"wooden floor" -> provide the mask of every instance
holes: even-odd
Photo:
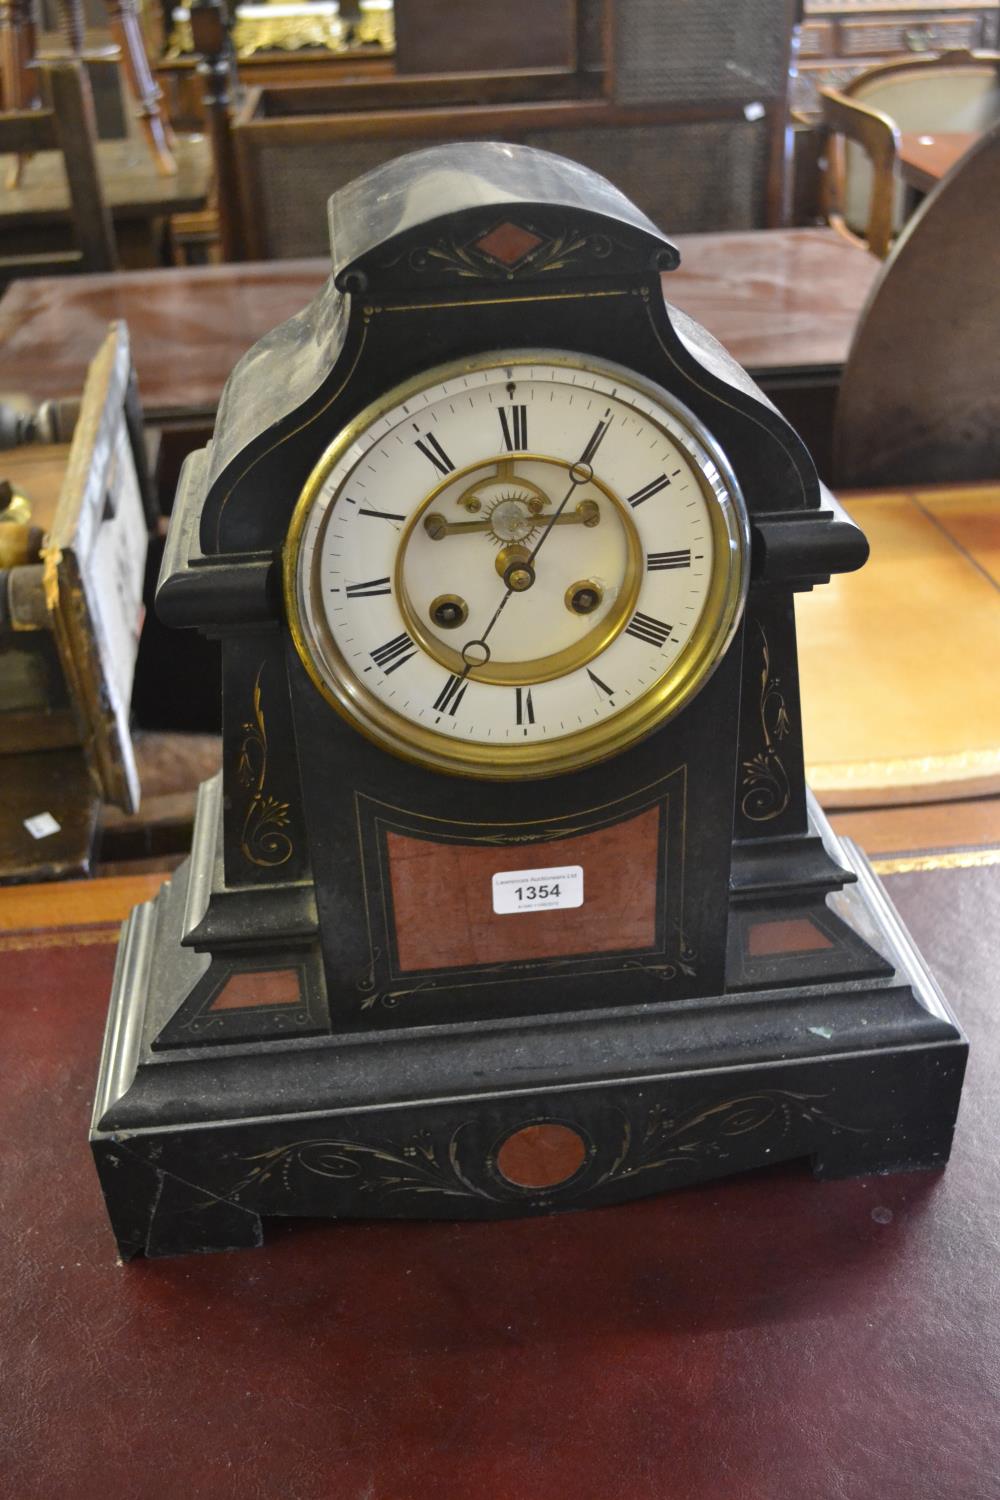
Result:
[[[871,559],[859,573],[841,576],[797,600],[806,760],[809,780],[826,807],[880,805],[975,797],[1000,791],[1000,485],[980,485],[953,489],[911,490],[841,498],[871,542]]]

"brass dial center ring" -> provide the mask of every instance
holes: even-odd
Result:
[[[586,665],[605,650],[625,627],[635,608],[642,579],[642,549],[630,508],[586,465],[542,454],[527,453],[498,458],[488,457],[445,477],[410,515],[397,549],[394,591],[409,635],[449,672],[480,682],[516,686],[553,680]],[[464,649],[450,637],[450,623],[434,618],[433,601],[420,597],[424,579],[432,575],[435,591],[444,589],[469,601],[469,623],[483,631],[500,601],[495,592],[483,593],[484,542],[500,549],[489,557],[489,576],[498,575],[509,595],[489,644],[473,641]],[[591,570],[603,581],[586,607],[567,610],[563,602],[567,583],[581,572],[585,578]],[[548,541],[537,570],[533,556],[542,535]],[[560,511],[569,481],[573,493]]]

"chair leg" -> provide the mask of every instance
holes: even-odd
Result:
[[[139,22],[136,0],[106,0],[112,35],[120,50],[130,90],[138,106],[138,119],[157,170],[161,176],[174,176],[178,170],[172,150],[176,144],[172,129],[162,109],[161,92],[151,73]]]
[[[64,155],[75,230],[86,270],[102,271],[118,269],[118,258],[111,218],[98,171],[94,109],[89,80],[84,63],[77,58],[46,64],[44,71],[53,101],[59,146]]]

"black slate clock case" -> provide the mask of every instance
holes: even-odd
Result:
[[[820,1177],[941,1164],[948,1158],[967,1043],[861,854],[835,839],[804,783],[792,595],[864,563],[866,540],[820,483],[801,441],[746,375],[705,331],[664,300],[660,274],[678,264],[674,246],[607,182],[577,164],[524,148],[489,143],[432,148],[381,167],[330,199],[333,276],[309,308],[253,348],[229,379],[210,447],[188,459],[179,487],[157,600],[162,618],[221,638],[223,655],[223,770],[200,793],[192,856],[153,902],[135,909],[122,935],[91,1137],[113,1227],[123,1256],[259,1244],[265,1215],[496,1217],[610,1203],[776,1160],[807,1156]],[[626,367],[683,402],[723,449],[747,505],[752,546],[749,593],[740,626],[709,682],[676,717],[617,757],[569,774],[514,783],[446,776],[387,753],[365,739],[317,692],[299,659],[284,612],[280,559],[293,509],[309,473],[331,440],[368,404],[406,379],[458,358],[545,348]],[[536,956],[512,949],[500,962],[449,961],[406,970],[389,853],[393,838],[494,858],[497,871],[560,863],[569,840],[618,829],[601,847],[628,878],[631,828],[655,819],[655,850],[641,881],[655,917],[638,947]],[[549,1142],[548,1167],[509,1167],[524,1151]]]

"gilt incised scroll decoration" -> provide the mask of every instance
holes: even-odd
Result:
[[[284,830],[288,823],[289,804],[279,800],[269,793],[267,787],[268,761],[268,742],[261,684],[263,663],[255,680],[252,699],[253,717],[242,725],[244,735],[240,748],[237,775],[241,784],[251,792],[242,827],[240,849],[246,860],[258,867],[279,867],[292,856],[294,846],[290,837]]]
[[[778,749],[782,740],[789,734],[791,726],[779,676],[772,673],[769,643],[763,626],[758,625],[761,639],[761,661],[759,707],[762,747],[753,757],[743,763],[741,811],[752,822],[766,822],[778,817],[788,808],[791,792],[789,779]]]

